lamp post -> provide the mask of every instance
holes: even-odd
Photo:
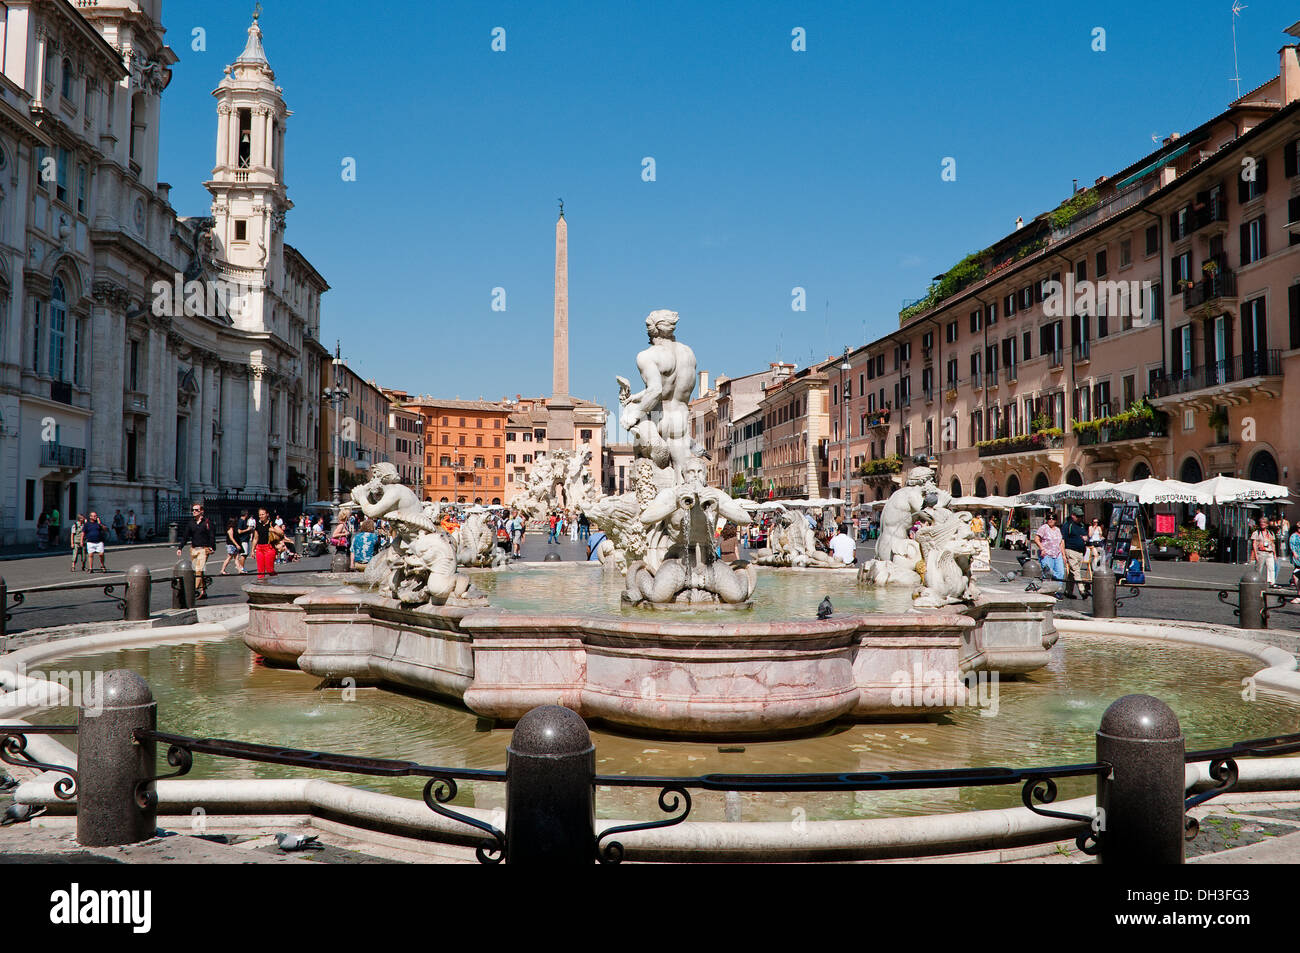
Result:
[[[840,394],[843,422],[841,435],[844,442],[841,475],[842,479],[843,519],[848,520],[850,491],[848,468],[849,447],[848,432],[848,391],[845,386],[845,374],[852,369],[848,359],[849,349],[846,345],[840,367]]]
[[[337,524],[341,502],[339,478],[339,461],[341,454],[341,414],[342,406],[350,395],[348,389],[342,385],[341,374],[342,363],[340,343],[336,340],[336,351],[332,362],[334,376],[333,387],[327,387],[323,393],[323,399],[333,405],[335,418],[335,431],[333,449],[333,483],[332,487],[333,521]]]

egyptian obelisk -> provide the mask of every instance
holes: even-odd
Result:
[[[560,200],[560,209],[555,232],[554,329],[553,356],[553,393],[548,401],[549,419],[547,430],[548,441],[551,448],[573,450],[576,445],[574,427],[574,404],[569,395],[568,285],[567,252],[567,225],[564,215],[563,204]]]

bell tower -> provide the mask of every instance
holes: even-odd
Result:
[[[243,306],[232,316],[236,325],[246,330],[270,331],[270,317],[263,290],[275,287],[283,255],[283,236],[286,212],[294,206],[287,197],[284,182],[284,140],[288,111],[263,48],[258,12],[254,14],[243,52],[224,70],[225,76],[213,93],[217,101],[216,163],[211,178],[205,185],[213,197],[212,209],[214,257],[223,264],[221,277],[238,285],[243,293]]]

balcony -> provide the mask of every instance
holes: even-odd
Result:
[[[1215,403],[1235,404],[1244,403],[1256,398],[1275,398],[1281,395],[1280,349],[1270,349],[1236,356],[1231,359],[1197,367],[1178,375],[1160,378],[1155,383],[1153,404],[1180,403],[1189,402],[1209,411]]]
[[[1207,226],[1217,223],[1224,223],[1228,221],[1226,196],[1218,195],[1202,208],[1192,208],[1189,228],[1190,232],[1195,232]]]
[[[1234,271],[1222,269],[1213,275],[1207,275],[1200,281],[1194,283],[1183,291],[1183,306],[1185,313],[1200,308],[1211,309],[1224,299],[1237,299],[1237,290]]]
[[[983,441],[977,444],[979,458],[1030,453],[1042,453],[1061,449],[1063,445],[1063,438],[1059,432],[1042,431],[1028,435]]]
[[[1072,346],[1072,357],[1075,364],[1085,363],[1090,361],[1090,340],[1085,339],[1075,342]]]
[[[867,425],[869,429],[887,428],[890,420],[890,410],[884,410],[868,414],[868,421]]]
[[[44,443],[41,447],[41,467],[75,470],[83,469],[85,465],[86,453],[84,448],[73,447],[52,443]]]
[[[1100,448],[1116,442],[1167,438],[1167,419],[1161,414],[1154,417],[1140,417],[1125,419],[1118,417],[1101,419],[1093,422],[1074,425],[1074,431],[1079,448]]]

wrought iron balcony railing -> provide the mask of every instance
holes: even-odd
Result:
[[[1224,269],[1212,275],[1208,275],[1183,291],[1183,306],[1185,311],[1222,298],[1237,298],[1237,289],[1234,271]]]
[[[41,445],[41,466],[74,469],[80,469],[85,467],[86,453],[84,448],[73,447],[52,443],[46,443]]]
[[[1178,374],[1172,374],[1155,381],[1155,397],[1166,397],[1261,377],[1281,376],[1280,349],[1270,349],[1236,356],[1230,359],[1196,367]]]

